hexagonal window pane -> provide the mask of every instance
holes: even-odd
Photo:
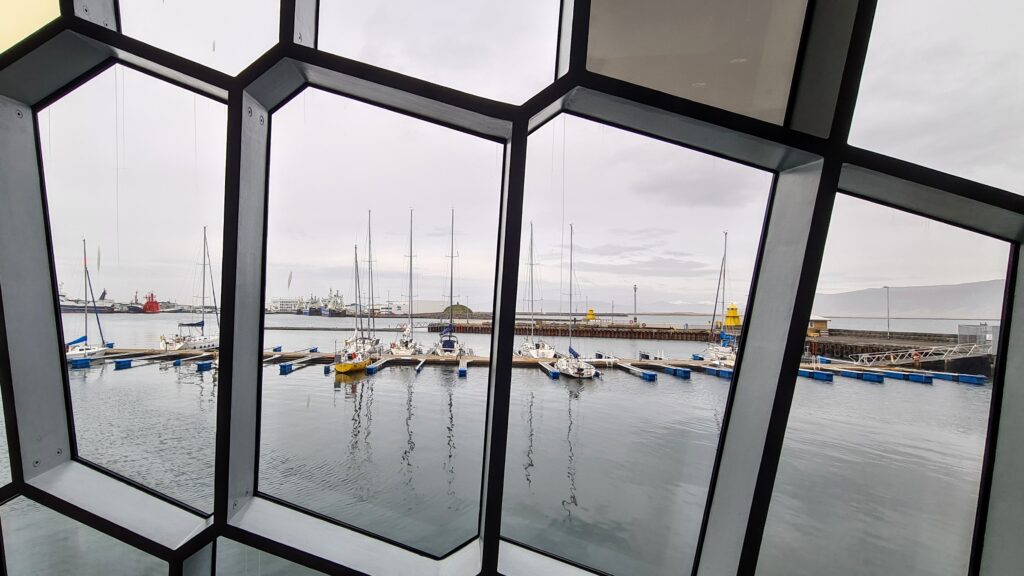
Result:
[[[116,575],[132,576],[141,575],[165,576],[168,572],[168,563],[23,497],[18,497],[0,507],[0,523],[2,527],[4,555],[7,573],[13,576],[27,574],[77,574],[85,576]]]
[[[711,2],[652,0],[629,2],[618,0],[594,0],[591,5],[587,68],[595,72],[777,124],[784,122],[806,9],[807,0],[730,0]]]
[[[842,194],[836,200],[817,289],[802,371],[796,383],[757,568],[758,575],[802,576],[828,573],[887,574],[967,574],[992,394],[992,382],[1009,251],[1008,243]]]
[[[905,0],[878,2],[850,139],[852,144],[1015,192],[1024,195],[1024,117],[1020,104],[1024,94],[1024,77],[1019,60],[1024,44],[1016,26],[1024,16],[1024,5],[1016,2],[985,1],[972,3],[969,11],[957,0]]]
[[[279,0],[235,0],[212,2],[200,0],[178,0],[170,3],[156,0],[119,0],[122,30],[125,34],[181,56],[232,75],[237,74],[277,43],[279,35],[280,5]]]
[[[78,456],[206,512],[212,510],[214,444],[224,171],[226,148],[226,106],[123,66],[115,65],[38,113],[52,251],[57,278]]]
[[[227,538],[218,538],[216,542],[216,566],[215,573],[219,576],[318,576],[322,573]]]
[[[638,575],[688,572],[693,561],[721,427],[773,175],[658,140],[564,114],[530,135],[523,220],[516,354],[513,365],[502,525],[502,537],[609,574]]]
[[[477,530],[499,201],[504,147],[495,142],[312,88],[273,113],[267,237],[266,295],[258,489],[261,493],[434,556],[442,556],[476,536]]]
[[[320,3],[318,47],[323,50],[488,98],[515,103],[522,103],[552,82],[554,77],[560,3],[552,0],[530,0],[515,2],[480,2],[465,0],[438,4],[413,0],[381,3],[344,0]]]
[[[39,0],[31,2],[5,2],[1,5],[5,16],[0,22],[0,54],[30,35],[43,26],[59,16],[59,0]]]

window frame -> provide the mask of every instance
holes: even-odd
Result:
[[[495,102],[316,50],[319,0],[282,0],[279,43],[234,78],[120,34],[117,0],[61,0],[61,16],[0,56],[0,190],[10,198],[0,215],[0,373],[13,481],[0,489],[0,502],[22,495],[167,561],[170,574],[202,574],[213,570],[216,537],[223,536],[312,568],[338,574],[385,573],[404,567],[438,575],[499,574],[499,551],[506,550],[500,569],[515,572],[532,560],[573,573],[595,571],[563,563],[547,552],[519,549],[500,535],[527,136],[559,113],[573,114],[775,173],[755,268],[741,348],[730,389],[692,575],[754,574],[835,195],[840,191],[1004,240],[1011,248],[969,575],[1007,573],[1024,562],[1024,548],[1011,535],[1024,532],[1024,488],[1014,478],[1024,470],[1024,455],[997,449],[998,438],[1010,447],[1024,441],[1024,423],[1000,415],[1024,413],[1024,327],[1010,321],[1024,313],[1024,284],[1017,281],[1024,230],[1024,196],[854,147],[847,143],[877,0],[810,1],[783,126],[778,126],[586,71],[589,0],[563,0],[553,82],[519,107]],[[261,498],[255,490],[261,384],[258,357],[262,342],[270,128],[272,111],[309,85],[505,143],[499,225],[478,539],[437,560]],[[229,104],[222,284],[221,369],[218,392],[214,515],[204,519],[109,472],[76,462],[65,364],[61,363],[56,288],[46,217],[35,107],[76,85],[92,71],[118,62]],[[368,559],[358,555],[360,545],[387,552]]]

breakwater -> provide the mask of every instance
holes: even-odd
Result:
[[[683,328],[664,326],[622,325],[591,325],[584,323],[578,323],[572,329],[573,336],[584,338],[601,338],[708,342],[716,340],[717,334],[711,334],[707,328]],[[566,323],[538,323],[534,326],[517,322],[515,326],[515,334],[520,335],[534,334],[538,336],[555,337],[568,337],[570,326]],[[492,330],[491,322],[469,323],[455,322],[456,333],[483,334],[490,334]],[[433,323],[428,326],[428,332],[439,333],[447,323]]]

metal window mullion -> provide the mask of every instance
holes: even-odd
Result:
[[[52,274],[42,176],[42,168],[37,151],[37,139],[33,112],[28,105],[0,96],[0,196],[5,201],[0,216],[0,276],[6,355],[3,378],[10,392],[5,399],[5,410],[15,413],[18,446],[10,452],[16,481],[29,480],[67,461],[71,455],[71,439],[69,434],[63,359],[60,353],[64,340],[59,333],[54,279]]]
[[[512,136],[505,148],[504,170],[499,227],[494,302],[493,336],[491,342],[487,408],[479,528],[481,543],[481,574],[496,574],[497,570],[507,441],[515,320],[526,162],[528,121],[524,118],[514,121]]]
[[[1024,326],[1024,284],[1021,280],[1021,245],[1012,244],[1007,284],[996,374],[993,380],[992,403],[979,498],[979,505],[969,575],[993,576],[1018,573],[1024,562],[1024,485],[1020,480],[1024,472],[1024,417],[1024,375]]]
[[[265,107],[245,91],[233,92],[229,101],[224,240],[223,289],[220,374],[218,398],[215,497],[215,517],[218,524],[223,524],[244,505],[244,500],[253,496],[257,453],[258,401],[258,379],[260,375],[260,360],[266,192],[269,149],[269,115]]]
[[[752,574],[755,567],[781,449],[821,261],[840,170],[837,160],[821,160],[780,173],[775,180],[742,347],[725,415],[698,553],[693,571],[694,575]]]

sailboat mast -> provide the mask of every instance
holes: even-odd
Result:
[[[529,258],[529,280],[530,284],[529,291],[531,325],[530,338],[532,343],[535,333],[535,315],[534,304],[535,300],[534,295],[534,248],[533,225],[532,220],[530,223],[530,243],[529,247],[530,251]]]
[[[454,281],[454,208],[451,211],[451,227],[450,250],[450,287],[449,291],[450,301],[449,310],[450,314],[449,323],[454,333],[454,309],[453,307]]]
[[[409,280],[408,303],[408,311],[410,335],[412,334],[413,328],[413,210],[410,208],[410,221],[409,244]]]
[[[205,296],[206,274],[206,259],[207,237],[207,227],[203,226],[203,243],[202,266],[201,270],[202,282],[201,305],[201,320],[200,329],[201,335],[205,335]]]
[[[722,300],[723,318],[725,317],[726,311],[726,282],[727,260],[727,247],[728,231],[723,231],[724,237],[722,272]],[[724,326],[724,320],[723,322],[723,328]]]
[[[571,350],[572,346],[572,327],[574,322],[572,297],[573,293],[573,242],[574,228],[572,224],[570,224],[570,266],[568,284],[569,282],[569,327],[568,331],[569,347]]]
[[[360,339],[364,338],[361,310],[361,293],[359,277],[358,245],[354,245],[354,259],[355,281],[356,307],[356,321]]]
[[[84,315],[83,317],[85,329],[84,333],[85,339],[85,344],[88,345],[88,312],[89,293],[88,289],[89,283],[87,262],[86,241],[84,236],[82,240],[83,252],[83,302],[84,304],[83,309]]]
[[[373,263],[372,240],[372,231],[371,227],[372,221],[372,211],[368,210],[368,240],[367,251],[368,273],[369,307],[369,313],[368,328],[371,338],[374,336],[375,328],[374,291],[372,261]]]

